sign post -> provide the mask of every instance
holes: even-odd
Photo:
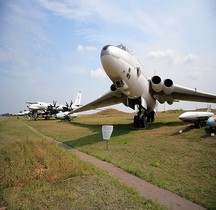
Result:
[[[106,148],[108,151],[108,142],[110,138],[113,131],[113,126],[111,125],[103,125],[102,128],[102,132],[103,138],[106,142]]]

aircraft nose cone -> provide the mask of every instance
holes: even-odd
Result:
[[[112,45],[107,45],[103,47],[102,50],[107,50],[108,47]]]
[[[115,77],[119,77],[119,69],[121,69],[121,68],[118,57],[119,57],[119,53],[118,48],[112,45],[107,45],[103,47],[101,51],[101,62],[104,69],[107,75],[111,78]]]
[[[178,117],[180,120],[184,120],[185,118],[184,112],[183,114],[182,114]]]
[[[104,55],[109,55],[109,51],[108,50],[109,47],[113,45],[107,45],[103,47],[101,51],[101,57]]]

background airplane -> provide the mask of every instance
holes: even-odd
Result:
[[[25,111],[21,111],[16,114],[18,116],[25,116],[29,115],[30,111],[28,110],[23,110]]]
[[[30,105],[27,106],[30,112],[29,115],[30,117],[34,118],[35,121],[38,117],[38,116],[42,116],[46,118],[44,119],[49,119],[49,118],[52,114],[56,114],[58,112],[57,109],[56,105],[56,101],[53,101],[53,105],[52,103],[42,102],[26,102]]]
[[[77,117],[77,113],[71,114],[69,114],[69,111],[64,111],[66,112],[60,112],[55,115],[55,116],[56,119],[60,119],[62,121],[70,121]]]
[[[68,121],[70,121],[78,116],[77,115],[76,113],[72,114],[70,114],[70,111],[63,111],[65,112],[60,112],[55,115],[55,118],[58,119]],[[74,103],[73,103],[71,107],[72,109],[73,110],[74,110],[80,107],[81,105],[82,107],[81,102],[81,92],[80,90],[76,98]]]
[[[134,128],[144,128],[146,125],[146,121],[154,121],[154,114],[157,108],[157,102],[162,103],[167,102],[169,105],[176,101],[180,100],[216,103],[216,95],[202,92],[196,89],[192,89],[177,85],[170,79],[162,80],[161,76],[154,75],[150,80],[145,73],[143,67],[139,61],[131,51],[122,45],[115,46],[111,45],[107,45],[102,48],[100,57],[102,65],[107,75],[112,82],[109,93],[108,92],[99,98],[69,113],[80,112],[116,104],[121,103],[133,109],[137,106],[138,110],[138,114],[134,118]]]
[[[206,112],[194,112],[196,111],[190,112],[186,112],[180,115],[179,118],[181,120],[185,122],[187,122],[193,124],[196,128],[200,128],[202,126],[206,125],[207,120],[215,114],[212,111],[211,113],[211,109],[210,106]]]
[[[29,115],[36,120],[39,115],[41,115],[46,118],[44,119],[49,119],[49,117],[56,114],[61,111],[70,111],[80,106],[81,98],[81,91],[79,91],[75,100],[75,101],[74,105],[72,101],[71,100],[70,105],[66,102],[66,105],[58,105],[56,101],[53,101],[53,103],[41,102],[26,102],[30,105],[27,106],[30,112]]]

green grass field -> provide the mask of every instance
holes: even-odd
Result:
[[[177,117],[182,113],[179,111],[171,111],[164,113],[159,113],[155,123],[151,124],[144,130],[133,130],[131,125],[133,118],[133,114],[125,114],[108,111],[101,114],[85,115],[76,118],[74,122],[70,123],[55,121],[47,121],[41,120],[36,122],[32,121],[28,121],[27,123],[39,130],[44,134],[66,143],[80,150],[112,163],[137,176],[178,194],[185,198],[210,209],[216,209],[216,137],[210,137],[207,133],[207,126],[200,129],[189,129],[189,125],[181,122]],[[109,150],[106,150],[105,142],[102,140],[101,127],[104,124],[110,124],[114,125],[114,131],[109,144]],[[179,130],[183,130],[183,134],[179,134]]]
[[[33,132],[22,122],[27,119],[21,119],[17,120],[14,116],[9,118],[0,119],[0,208],[5,207],[8,209],[152,209],[156,209],[160,210],[165,209],[157,204],[140,196],[137,192],[121,183],[106,173],[82,161],[56,144],[48,142]],[[49,121],[39,121],[35,122],[27,121],[29,124],[34,123],[41,129],[48,130],[54,134],[55,128],[64,133],[66,131],[64,124],[60,124],[56,121],[51,120]],[[70,124],[68,124],[71,129],[72,127]]]
[[[126,114],[109,110],[99,114],[78,116],[74,121],[70,123],[53,120],[45,121],[46,120],[30,121],[21,118],[19,122],[23,121],[48,136],[72,146],[80,150],[112,163],[125,170],[139,177],[178,194],[194,202],[210,209],[216,209],[216,137],[210,137],[207,133],[207,126],[200,129],[189,129],[189,125],[185,124],[178,120],[178,116],[182,113],[179,111],[171,111],[164,113],[158,113],[155,123],[151,124],[144,130],[133,130],[132,127],[133,114]],[[103,124],[110,124],[114,125],[114,130],[109,145],[109,150],[106,149],[105,141],[102,140],[101,127]],[[24,131],[24,139],[35,138],[28,133],[30,132],[22,123]],[[9,135],[6,137],[0,137],[0,139],[14,139]],[[183,130],[183,134],[179,134],[179,130]],[[41,189],[36,191],[41,194]],[[147,208],[143,206],[140,209]],[[14,119],[14,123],[18,120]],[[137,206],[138,210],[141,207]],[[21,197],[27,195],[20,195]]]

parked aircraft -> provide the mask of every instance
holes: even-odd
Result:
[[[36,120],[38,117],[40,115],[45,117],[45,119],[48,119],[52,114],[56,114],[57,112],[56,101],[53,101],[53,105],[52,103],[42,102],[27,102],[28,106],[27,106],[30,112],[29,115]]]
[[[206,112],[186,112],[180,115],[179,118],[181,120],[185,122],[192,123],[196,128],[200,128],[202,126],[206,125],[207,120],[215,114],[212,111],[211,113],[211,109],[210,106]]]
[[[70,111],[66,111],[64,112],[60,112],[55,115],[56,119],[64,120],[66,121],[70,121],[75,118],[77,117],[77,116],[76,112],[75,114],[69,114]],[[71,107],[72,107],[73,111],[74,110],[80,107],[81,105],[82,107],[81,102],[81,92],[79,92],[76,98],[74,103],[73,103]]]
[[[79,91],[76,98],[75,103],[74,105],[72,101],[71,102],[69,106],[67,102],[66,101],[66,105],[58,105],[56,101],[53,101],[53,103],[41,102],[26,102],[31,105],[26,106],[28,107],[30,112],[30,116],[34,118],[36,120],[39,114],[45,117],[45,119],[47,119],[51,116],[56,114],[61,111],[69,111],[73,110],[73,109],[78,107],[77,103],[78,104],[80,104],[81,98],[81,91]]]
[[[66,112],[60,112],[55,115],[56,120],[57,119],[60,119],[61,121],[65,120],[63,121],[70,121],[77,117],[77,113],[71,114],[69,114],[69,111],[64,111]]]
[[[30,111],[28,110],[23,110],[25,111],[21,111],[15,115],[19,116],[25,116],[29,115]]]
[[[146,126],[146,121],[154,121],[154,115],[157,105],[157,100],[161,103],[167,102],[169,105],[176,101],[181,100],[216,103],[216,95],[197,91],[197,89],[192,89],[177,85],[175,85],[171,79],[162,80],[161,77],[156,75],[149,79],[145,73],[143,68],[139,61],[129,49],[122,45],[115,46],[111,45],[107,45],[102,48],[100,57],[102,65],[107,75],[113,83],[110,88],[110,91],[99,98],[69,113],[80,112],[116,104],[121,103],[133,109],[137,106],[139,111],[137,115],[134,118],[134,128],[142,128]]]

